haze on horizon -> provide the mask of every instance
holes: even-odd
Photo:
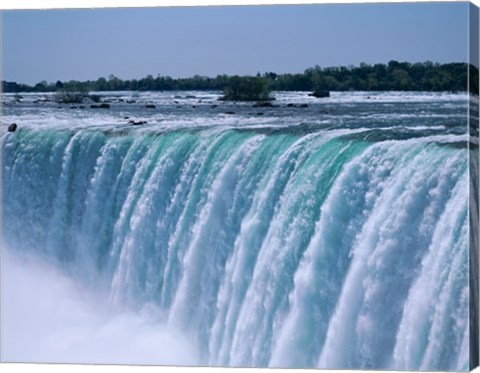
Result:
[[[431,61],[440,63],[467,62],[468,2],[450,3],[410,3],[275,5],[198,7],[176,7],[68,10],[2,11],[3,80],[29,84],[34,84],[44,80],[48,82],[75,80],[92,80],[112,74],[122,79],[139,79],[149,75],[166,75],[176,78],[198,75],[215,77],[220,74],[254,75],[258,72],[298,73],[316,65],[323,67],[383,63],[393,60],[413,62]]]

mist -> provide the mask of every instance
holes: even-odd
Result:
[[[190,344],[185,336],[158,321],[158,315],[154,308],[149,308],[137,313],[129,310],[110,307],[100,294],[85,288],[51,265],[33,257],[20,257],[4,249],[2,254],[1,309],[1,362],[74,363],[107,364],[175,365],[198,365],[197,351]]]

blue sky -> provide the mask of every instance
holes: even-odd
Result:
[[[6,11],[2,11],[3,79],[31,84],[44,80],[51,82],[58,80],[85,80],[113,74],[123,79],[142,78],[148,74],[187,77],[195,75],[215,76],[219,74],[254,74],[258,71],[291,72],[301,72],[312,66],[357,65],[361,63],[385,63],[392,59],[414,62],[429,60],[442,63],[467,61],[468,3],[388,3],[384,4],[339,4],[201,7],[171,7],[124,9]]]

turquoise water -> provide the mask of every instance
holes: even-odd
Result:
[[[197,352],[194,364],[201,365],[436,370],[467,370],[469,353],[468,204],[469,169],[464,101],[457,96],[433,97],[429,107],[420,96],[406,107],[401,97],[379,110],[363,99],[349,109],[344,102],[348,99],[310,105],[309,111],[283,116],[283,106],[255,120],[246,106],[236,106],[235,119],[200,108],[195,125],[188,125],[191,112],[182,110],[174,124],[166,115],[156,125],[135,129],[113,125],[98,126],[93,121],[99,114],[89,109],[73,116],[71,126],[58,119],[60,109],[51,107],[51,127],[43,115],[37,121],[29,105],[9,109],[4,118],[30,121],[14,133],[5,133],[2,138],[3,242],[10,250],[40,257],[81,285],[101,293],[109,307],[139,311],[151,305],[156,320],[186,336]],[[317,105],[328,105],[332,114],[320,124]],[[113,124],[116,113],[108,112],[102,119]],[[150,115],[136,107],[136,116]],[[407,117],[405,111],[424,113]]]

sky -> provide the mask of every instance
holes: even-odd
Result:
[[[96,9],[16,10],[2,10],[2,79],[19,83],[34,84],[43,80],[48,82],[95,79],[114,75],[122,79],[138,79],[150,74],[176,77],[213,76],[220,74],[254,75],[258,72],[297,73],[316,65],[324,67],[331,66],[385,63],[391,60],[414,62],[432,61],[442,63],[467,61],[468,3],[427,3],[275,5]]]

